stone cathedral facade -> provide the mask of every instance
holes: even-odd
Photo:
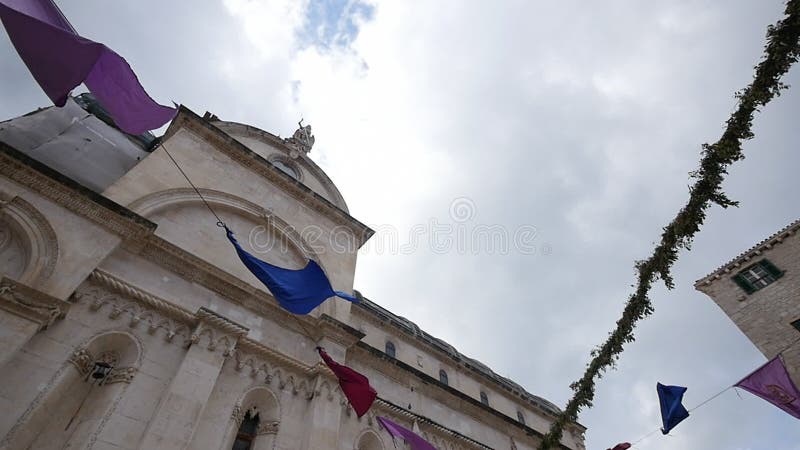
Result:
[[[312,258],[323,268],[335,289],[352,292],[357,250],[373,232],[351,215],[336,186],[307,155],[314,142],[310,127],[301,127],[291,138],[283,139],[253,127],[196,114],[182,107],[160,141],[151,135],[131,136],[120,133],[92,97],[80,96],[62,108],[50,107],[0,123],[0,436],[0,449],[314,449],[388,450],[396,447],[374,417],[382,415],[418,433],[439,449],[534,449],[558,411],[555,406],[366,298],[356,304],[332,298],[307,316],[294,316],[281,309],[263,285],[241,264],[214,217],[170,159],[170,154],[195,183],[209,205],[236,234],[245,249],[270,263],[297,270]],[[320,344],[334,359],[367,375],[380,396],[368,414],[358,419],[339,390],[336,379],[313,350]],[[585,428],[576,423],[569,427],[560,448],[581,450]]]

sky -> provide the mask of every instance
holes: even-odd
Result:
[[[80,34],[102,42],[126,57],[150,94],[162,103],[178,102],[200,114],[208,110],[225,120],[245,123],[289,137],[300,118],[312,125],[317,140],[310,155],[337,184],[354,216],[379,232],[360,254],[354,286],[366,296],[523,385],[530,392],[563,406],[572,394],[568,385],[582,375],[590,350],[603,341],[621,313],[634,281],[633,261],[648,257],[662,230],[688,198],[688,173],[696,168],[702,143],[716,141],[735,105],[734,92],[746,86],[761,55],[766,26],[781,17],[784,3],[776,0],[530,1],[269,1],[118,2],[63,0],[57,2]],[[725,210],[713,207],[690,252],[683,251],[674,268],[675,290],[658,285],[651,292],[656,314],[640,323],[618,366],[598,382],[594,407],[581,414],[588,449],[604,449],[622,441],[633,441],[660,426],[655,382],[688,386],[685,403],[690,408],[731,385],[766,360],[712,301],[692,287],[698,279],[798,217],[800,92],[791,88],[756,115],[755,138],[744,145],[745,159],[731,167],[723,189],[742,206]],[[799,450],[800,430],[797,420],[747,393],[730,390],[699,409],[667,437],[657,432],[635,448],[645,449]],[[3,34],[0,38],[0,119],[4,120],[49,104]],[[784,81],[800,86],[800,69],[794,67]]]

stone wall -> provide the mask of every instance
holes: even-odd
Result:
[[[800,332],[790,324],[800,319],[800,233],[796,233],[800,226],[796,223],[776,235],[709,276],[697,282],[696,288],[711,297],[717,304],[769,360],[782,351],[784,360],[795,382],[800,385]],[[783,276],[767,286],[752,293],[748,294],[733,281],[732,277],[747,267],[765,258],[784,272]]]

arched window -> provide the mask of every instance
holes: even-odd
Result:
[[[442,369],[442,370],[439,371],[439,378],[440,382],[446,385],[449,385],[448,375],[447,375],[446,371]]]
[[[386,341],[385,348],[385,353],[389,356],[393,358],[396,358],[396,352],[395,345],[390,341]]]
[[[526,424],[524,416],[522,412],[521,411],[517,411],[517,417],[519,422],[523,425],[525,425]]]
[[[488,396],[487,396],[486,392],[482,391],[480,393],[480,400],[483,404],[488,406],[489,404]]]
[[[259,423],[259,416],[257,412],[254,416],[249,412],[247,412],[238,431],[233,445],[232,450],[252,450],[255,439],[257,435],[257,431]]]
[[[299,174],[297,169],[292,165],[279,159],[271,161],[273,165],[283,172],[295,179],[299,181]]]

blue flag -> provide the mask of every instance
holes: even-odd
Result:
[[[225,227],[228,238],[234,246],[239,257],[244,264],[269,290],[283,308],[295,314],[307,314],[330,297],[337,296],[352,302],[358,302],[357,298],[340,291],[334,291],[327,277],[321,268],[314,260],[310,260],[303,269],[295,270],[287,269],[272,265],[255,257],[241,248],[230,229]]]
[[[657,391],[659,399],[663,426],[661,430],[663,434],[668,434],[669,431],[690,415],[682,403],[683,396],[687,389],[686,387],[661,385],[661,383],[657,383]]]

